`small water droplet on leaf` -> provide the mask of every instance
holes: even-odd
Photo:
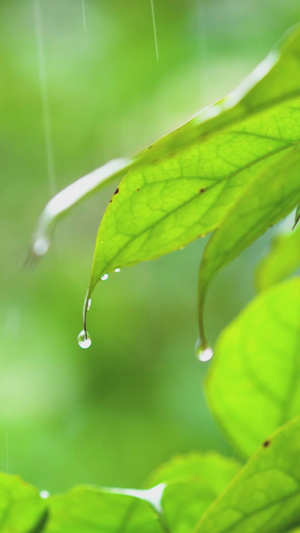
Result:
[[[91,339],[87,331],[83,330],[79,333],[77,340],[78,340],[78,344],[81,348],[86,349],[90,347],[92,343]]]
[[[118,273],[122,270],[120,268],[116,268],[115,271],[117,273]]]
[[[109,277],[107,273],[105,273],[101,278],[102,281],[106,281],[108,278]]]

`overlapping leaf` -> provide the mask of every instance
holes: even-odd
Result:
[[[171,533],[190,533],[196,525],[199,519],[210,505],[222,492],[240,469],[240,465],[237,461],[230,458],[223,457],[215,453],[199,454],[194,453],[187,456],[182,456],[177,458],[160,468],[151,478],[151,485],[155,485],[159,483],[167,484],[162,497],[162,507],[166,523]]]
[[[286,215],[294,208],[300,193],[300,149],[296,147],[291,149],[282,157],[278,158],[262,170],[256,179],[237,202],[225,218],[222,227],[213,234],[204,252],[199,273],[199,326],[201,338],[206,345],[203,323],[203,310],[206,291],[210,281],[216,272],[223,266],[235,258],[257,238],[265,232],[271,224],[276,222]]]
[[[108,206],[98,232],[89,290],[89,297],[102,275],[115,269],[158,257],[183,246],[189,242],[222,226],[232,208],[243,198],[247,198],[247,190],[255,185],[260,193],[264,183],[260,183],[260,176],[273,173],[279,183],[283,178],[284,172],[291,168],[290,156],[296,165],[298,143],[300,138],[300,33],[299,28],[290,34],[279,50],[271,54],[234,93],[205,110],[189,122],[131,159],[114,161],[75,183],[52,199],[42,215],[33,248],[34,253],[42,255],[49,247],[49,230],[56,219],[88,195],[113,179],[128,171]],[[299,197],[295,174],[293,179],[295,199],[294,205],[287,204],[280,214],[274,205],[274,217],[268,216],[272,222],[294,206]],[[257,213],[252,215],[260,217],[260,208],[257,204]],[[278,179],[277,166],[281,175]],[[238,222],[243,225],[243,218]]]
[[[256,273],[256,285],[259,291],[265,290],[288,277],[300,267],[300,229],[299,227],[287,234],[282,234],[274,238],[271,249],[267,256],[260,263]]]
[[[264,442],[259,450],[252,458],[224,493],[210,508],[200,521],[194,533],[282,533],[300,525],[300,422],[299,418],[284,427]]]
[[[90,288],[90,293],[102,275],[115,269],[155,258],[176,249],[222,225],[224,218],[237,201],[268,167],[274,172],[283,159],[288,163],[288,154],[293,154],[293,149],[300,139],[300,35],[298,30],[282,47],[281,54],[273,53],[250,77],[235,94],[213,106],[185,125],[151,147],[147,163],[140,168],[128,172],[109,204],[99,229],[94,258]]]
[[[38,490],[26,483],[18,477],[0,473],[0,530],[4,533],[40,533],[47,516],[47,512],[44,501],[40,497]]]
[[[216,347],[216,352],[207,383],[207,389],[210,405],[224,428],[235,444],[244,454],[251,455],[258,445],[273,431],[282,424],[300,414],[300,279],[296,278],[275,287],[258,296],[223,333]]]

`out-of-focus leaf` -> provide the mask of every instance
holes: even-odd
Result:
[[[259,291],[265,290],[277,283],[285,279],[300,267],[300,227],[290,233],[277,236],[273,240],[271,249],[267,256],[262,260],[258,267],[256,274],[256,285]]]
[[[1,533],[39,533],[47,517],[45,503],[40,497],[38,490],[26,483],[17,476],[10,476],[0,472],[0,527]]]
[[[256,239],[266,231],[270,225],[277,222],[286,215],[294,208],[300,193],[300,175],[299,171],[300,161],[300,149],[297,147],[289,150],[283,157],[279,158],[261,171],[257,178],[241,197],[225,218],[222,226],[212,236],[203,254],[199,274],[199,323],[200,335],[205,348],[206,343],[203,322],[203,312],[205,297],[209,283],[217,271],[236,257]]]
[[[229,487],[223,494],[210,508],[197,525],[194,533],[282,533],[300,524],[300,420],[298,419],[283,427],[267,440],[238,475]]]
[[[208,378],[207,387],[209,403],[226,432],[243,453],[250,455],[265,438],[280,425],[300,414],[300,279],[296,278],[281,284],[258,296],[224,332],[216,346],[216,352]]]
[[[221,456],[215,453],[199,454],[194,453],[190,455],[178,457],[173,460],[162,467],[151,477],[150,484],[155,486],[159,483],[165,483],[166,487],[163,494],[162,503],[163,511],[167,525],[172,533],[190,533],[196,525],[199,519],[212,502],[219,496],[240,469],[240,464],[235,460]]]
[[[293,228],[295,228],[298,223],[298,222],[300,218],[300,205],[299,203],[296,209],[295,218],[295,219]]]
[[[108,490],[89,487],[78,487],[73,489],[68,493],[52,497],[48,500],[50,513],[49,520],[45,529],[45,533],[141,533],[161,533],[165,531],[158,519],[158,514],[150,504],[142,499],[131,496],[125,493],[133,493],[142,494],[144,491],[127,491],[116,493]]]

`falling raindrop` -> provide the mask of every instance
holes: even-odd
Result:
[[[101,278],[102,281],[106,281],[108,278],[109,277],[107,273],[105,273]]]
[[[83,20],[83,24],[84,30],[85,32],[87,28],[86,27],[86,15],[85,4],[85,0],[82,0],[82,8]]]
[[[79,333],[77,340],[78,340],[78,344],[81,348],[86,349],[90,347],[92,343],[91,339],[87,331],[83,330]]]
[[[200,339],[199,338],[196,342],[196,344],[195,349],[198,360],[202,362],[206,362],[210,360],[213,356],[213,352],[212,348],[206,345],[202,345],[200,341]]]
[[[115,271],[117,273],[118,273],[122,270],[120,268],[116,268]]]
[[[156,56],[156,60],[159,61],[159,57],[158,42],[157,36],[156,21],[154,7],[154,0],[151,0],[151,7],[152,19],[154,38],[155,48]]]

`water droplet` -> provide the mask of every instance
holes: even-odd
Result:
[[[195,349],[198,360],[202,362],[206,362],[210,360],[213,356],[213,351],[211,347],[207,346],[201,344],[200,340],[199,338],[196,342],[196,344]]]
[[[91,307],[92,300],[90,299],[88,299],[87,306],[87,311],[89,311]]]
[[[84,349],[86,349],[90,347],[92,343],[91,339],[88,333],[84,330],[82,330],[79,334],[77,339],[78,341],[79,346]]]
[[[116,268],[115,271],[117,273],[118,273],[122,270],[120,268]]]
[[[102,281],[106,281],[108,278],[109,277],[107,273],[105,273],[101,278]]]
[[[38,256],[42,256],[47,253],[48,249],[49,249],[50,243],[49,239],[48,239],[44,237],[41,237],[37,238],[33,245],[33,250],[34,254]]]
[[[50,493],[46,490],[42,490],[40,493],[40,497],[43,499],[46,499],[50,497]]]

